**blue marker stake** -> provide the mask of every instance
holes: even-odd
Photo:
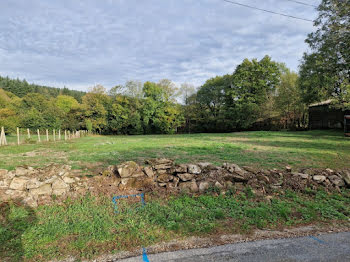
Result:
[[[147,255],[146,250],[147,249],[143,248],[143,256],[142,254],[143,260],[145,262],[149,262]]]

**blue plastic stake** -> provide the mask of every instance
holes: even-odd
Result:
[[[144,247],[143,249],[143,254],[142,258],[143,256],[143,261],[145,262],[149,262],[147,255],[146,249]]]

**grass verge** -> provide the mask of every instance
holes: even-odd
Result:
[[[304,193],[287,192],[267,202],[260,198],[255,197],[248,187],[245,192],[237,195],[233,190],[229,190],[225,195],[215,196],[211,194],[196,196],[181,195],[172,197],[166,200],[154,196],[148,197],[146,207],[141,207],[135,203],[120,202],[119,213],[115,213],[111,200],[103,197],[96,198],[89,196],[75,200],[68,200],[62,204],[56,204],[49,206],[43,206],[35,210],[12,203],[7,204],[3,203],[1,207],[0,224],[0,258],[9,261],[44,261],[55,258],[62,258],[68,255],[72,255],[78,258],[91,258],[103,253],[120,251],[153,244],[162,241],[190,236],[217,234],[221,232],[249,234],[253,229],[279,229],[304,224],[320,222],[325,223],[337,221],[343,223],[348,223],[350,215],[350,190],[345,190],[336,194],[329,194],[323,191],[316,192],[309,190]]]

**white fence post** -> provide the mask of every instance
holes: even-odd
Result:
[[[40,135],[40,131],[41,130],[37,129],[38,141],[40,144],[41,140]]]

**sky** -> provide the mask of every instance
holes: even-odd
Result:
[[[155,81],[166,78],[180,84],[185,82],[200,86],[209,78],[230,73],[245,59],[261,59],[268,54],[273,60],[284,63],[296,72],[302,56],[309,49],[304,41],[308,33],[315,31],[313,23],[280,16],[231,4],[221,0],[58,0],[0,0],[0,75],[27,80],[27,82],[58,87],[65,87],[85,91],[93,85],[100,84],[108,88],[124,83],[128,80]],[[312,20],[318,15],[315,8],[285,0],[237,0],[237,2]],[[299,0],[309,4],[318,5],[321,0]]]

